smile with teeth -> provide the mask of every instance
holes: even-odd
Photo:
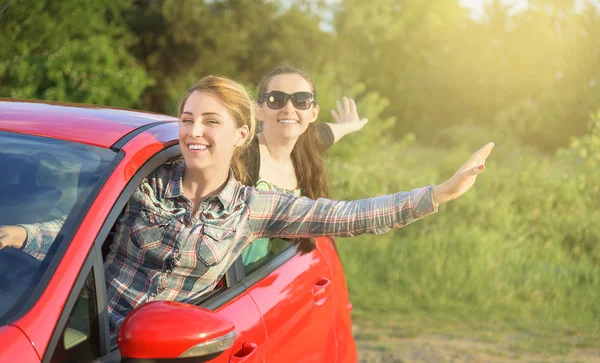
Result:
[[[192,145],[188,145],[188,148],[191,150],[206,150],[208,149],[208,145],[190,144]]]
[[[285,124],[295,124],[299,122],[297,120],[287,119],[281,119],[283,120],[278,120],[278,122]]]

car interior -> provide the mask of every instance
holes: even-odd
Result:
[[[0,195],[0,225],[7,225],[37,223],[47,221],[53,210],[62,196],[62,191],[57,186],[40,183],[42,175],[46,176],[52,172],[47,166],[59,162],[50,157],[40,158],[36,155],[25,156],[5,153],[0,153],[0,170],[11,170],[0,179],[0,187],[3,191]]]
[[[68,214],[75,203],[79,192],[80,185],[85,185],[87,176],[85,172],[81,172],[76,160],[62,162],[48,152],[34,152],[24,156],[22,147],[14,148],[12,153],[9,146],[0,155],[0,170],[11,171],[4,174],[0,181],[0,226],[5,225],[29,224],[46,222]],[[21,306],[19,300],[25,296],[44,271],[43,262],[17,248],[5,247],[0,250],[0,316],[12,314],[12,310],[18,310]],[[64,348],[68,349],[77,345],[88,337],[90,329],[85,327],[87,322],[78,325],[78,320],[74,319],[64,332]],[[83,300],[76,310],[88,309]],[[52,150],[60,154],[60,148]],[[90,316],[80,313],[75,316]]]
[[[54,165],[55,160],[35,154],[24,156],[6,152],[1,152],[0,157],[0,170],[11,170],[0,179],[0,225],[8,225],[38,223],[52,219],[52,212],[62,196],[61,190],[56,186],[42,183],[52,179],[47,176],[52,173],[48,169],[47,165]],[[4,315],[22,297],[37,273],[40,261],[14,247],[6,247],[0,250],[0,297],[0,316]]]

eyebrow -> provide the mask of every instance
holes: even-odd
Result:
[[[200,114],[203,116],[210,116],[215,115],[220,117],[220,115],[218,113],[214,112],[207,112]],[[182,111],[182,115],[184,114],[188,114],[192,116],[193,116],[193,113],[188,111],[184,111],[183,113]]]

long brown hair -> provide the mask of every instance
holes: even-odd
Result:
[[[181,117],[185,103],[191,94],[196,91],[208,92],[221,101],[235,121],[238,127],[248,126],[249,132],[245,144],[235,150],[231,162],[231,168],[236,179],[245,184],[251,183],[245,164],[245,150],[254,137],[256,130],[256,126],[255,111],[253,102],[244,86],[237,82],[225,77],[213,75],[209,75],[201,79],[188,89],[179,102],[177,109],[178,111],[178,117]]]
[[[314,199],[330,197],[328,185],[326,181],[324,169],[324,156],[325,148],[314,123],[311,123],[303,134],[300,135],[291,153],[291,157],[299,188],[304,196]],[[264,96],[267,91],[269,82],[276,76],[287,74],[296,74],[302,77],[310,84],[315,97],[313,107],[317,104],[316,90],[312,79],[303,71],[297,68],[290,66],[281,66],[274,69],[265,76],[259,85],[258,92],[258,105],[264,103]],[[300,238],[293,241],[297,244],[299,252],[304,253],[312,251],[315,247],[315,241],[311,238]],[[253,180],[253,185],[257,180]]]

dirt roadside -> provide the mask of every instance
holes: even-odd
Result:
[[[565,363],[600,363],[600,347],[594,348],[573,348],[566,354],[554,354],[517,352],[511,348],[509,341],[494,343],[458,338],[448,337],[441,335],[432,335],[409,338],[380,337],[375,340],[356,338],[359,358],[359,363],[456,363],[460,362],[475,363],[540,362]]]

